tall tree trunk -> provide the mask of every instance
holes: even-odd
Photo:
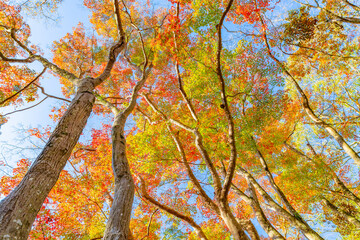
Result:
[[[114,198],[103,240],[127,240],[129,237],[129,228],[132,206],[135,188],[133,179],[130,170],[126,155],[126,142],[124,134],[124,129],[127,117],[122,114],[118,114],[115,118],[112,130],[112,162],[115,180],[115,191]]]
[[[134,197],[135,187],[133,179],[130,170],[126,154],[126,141],[124,131],[126,122],[128,117],[135,108],[138,95],[147,78],[150,73],[152,66],[151,64],[148,66],[146,57],[144,67],[141,73],[141,77],[134,87],[128,107],[121,112],[115,107],[111,108],[115,116],[112,128],[112,165],[115,181],[115,192],[111,207],[110,214],[106,227],[103,239],[106,240],[126,240],[132,237],[129,229],[132,207]]]
[[[4,199],[0,203],[0,239],[18,240],[27,239],[29,233],[33,222],[45,199],[56,182],[84,128],[93,106],[95,98],[92,92],[93,86],[92,84],[87,87],[80,87],[77,93],[66,112],[59,122],[49,139],[46,145],[18,186]],[[84,85],[91,83],[88,79],[84,79]]]

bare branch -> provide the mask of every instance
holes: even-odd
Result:
[[[42,72],[37,75],[34,79],[27,84],[21,89],[14,94],[10,96],[4,100],[0,102],[0,106],[4,104],[4,103],[8,101],[19,94],[26,89],[32,84],[36,81],[45,73],[46,69],[46,66],[42,71]]]
[[[154,212],[151,214],[149,222],[147,228],[147,234],[143,237],[140,239],[142,240],[148,237],[149,237],[150,232],[150,228],[152,220],[152,219],[154,215],[159,209],[157,207]]]
[[[43,94],[48,97],[64,101],[70,103],[71,103],[71,101],[67,99],[59,97],[52,95],[49,94],[45,92],[45,89],[41,86],[35,83],[34,84],[35,86],[39,88],[40,88],[40,89],[42,93]]]
[[[1,116],[3,116],[3,117],[19,112],[28,110],[35,107],[39,105],[47,99],[49,97],[46,97],[39,102],[29,107],[23,109],[17,110],[7,113]]]

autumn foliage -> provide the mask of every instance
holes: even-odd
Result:
[[[114,1],[85,0],[84,4],[90,11],[91,32],[81,23],[73,23],[74,30],[52,44],[51,52],[43,52],[27,40],[32,32],[22,16],[24,10],[6,1],[0,1],[0,106],[28,106],[45,91],[37,77],[43,76],[28,65],[42,57],[67,74],[48,68],[46,74],[55,76],[61,84],[63,96],[57,98],[62,105],[53,108],[51,116],[55,124],[62,117],[78,89],[77,80],[101,76],[108,66],[108,52],[124,31],[126,45],[111,68],[111,75],[93,91],[97,98],[91,116],[98,122],[85,130],[83,140],[77,143],[65,167],[38,214],[31,230],[29,239],[99,239],[103,236],[115,198],[116,176],[113,143],[117,116],[127,116],[124,132],[125,156],[135,184],[135,197],[132,207],[129,235],[135,239],[360,239],[359,138],[359,44],[360,4],[347,1],[293,1],[246,0],[214,1],[139,1],[133,0],[119,1],[120,15],[114,15]],[[11,173],[0,178],[0,196],[7,196],[19,183],[31,166],[31,158],[18,160]],[[33,11],[43,14],[53,11],[61,1],[34,1]],[[37,141],[46,143],[53,129],[44,125],[43,129],[30,129],[27,134]],[[7,115],[2,114],[0,124],[5,124]],[[9,167],[1,162],[0,169]],[[130,108],[131,115],[124,114]],[[48,7],[44,2],[53,2]]]

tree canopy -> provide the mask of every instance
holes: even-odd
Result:
[[[60,102],[52,111],[53,124],[27,130],[26,135],[43,146],[36,156],[23,157],[13,165],[0,162],[4,174],[0,175],[0,239],[237,239],[356,239],[360,238],[359,133],[360,99],[359,47],[360,1],[310,0],[277,1],[267,0],[165,0],[161,1],[117,0],[85,0],[81,3],[91,12],[87,23],[73,23],[73,31],[52,43],[50,52],[29,41],[31,27],[25,20],[33,17],[48,22],[63,2],[43,0],[19,1],[0,0],[0,107],[15,107],[30,112],[33,105],[44,104],[49,97]],[[53,96],[39,80],[52,76],[61,84],[62,96]],[[8,124],[8,114],[1,113],[0,124]],[[90,127],[86,125],[89,117],[99,121]],[[79,141],[80,135],[86,132],[85,138]]]

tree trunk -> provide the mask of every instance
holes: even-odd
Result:
[[[231,233],[235,240],[249,240],[248,236],[245,233],[242,229],[239,223],[236,219],[231,212],[230,207],[227,205],[229,204],[222,204],[224,205],[220,207],[220,215],[223,220]]]
[[[95,98],[92,92],[93,88],[92,85],[84,86],[90,83],[84,79],[84,85],[78,91],[71,104],[51,135],[46,145],[18,186],[4,199],[0,203],[0,239],[18,240],[27,239],[33,223],[45,199],[56,182],[82,132],[91,113]]]
[[[133,179],[130,170],[126,155],[126,142],[124,134],[124,129],[127,117],[126,114],[119,114],[115,116],[114,124],[112,128],[112,162],[115,180],[115,191],[114,198],[111,209],[103,240],[127,240],[129,237],[129,227],[133,201],[135,188]]]

